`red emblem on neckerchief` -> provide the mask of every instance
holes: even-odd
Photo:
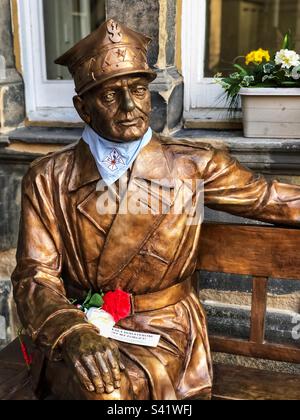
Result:
[[[124,160],[120,154],[116,149],[112,149],[114,150],[107,156],[103,162],[103,163],[106,167],[112,171],[116,171],[117,170],[121,167],[126,165],[126,162],[125,164]]]

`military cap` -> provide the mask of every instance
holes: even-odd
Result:
[[[110,18],[96,30],[75,45],[68,51],[56,60],[55,63],[60,65],[67,66],[74,79],[75,83],[76,92],[80,95],[109,79],[119,76],[131,74],[142,74],[148,77],[152,82],[156,77],[156,73],[150,69],[147,60],[147,50],[152,38],[132,30],[124,25]]]

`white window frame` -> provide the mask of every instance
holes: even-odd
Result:
[[[42,0],[18,0],[18,4],[22,68],[25,86],[25,96],[28,121],[73,123],[77,123],[81,121],[73,105],[72,99],[75,93],[73,81],[61,80],[47,80],[44,22],[43,13],[43,4]]]
[[[214,79],[204,77],[206,24],[206,14],[207,0],[183,0],[182,19],[182,67],[185,84],[184,101],[184,118],[194,117],[205,115],[209,109],[217,109],[218,116],[227,115],[227,107],[225,99],[221,101],[223,90],[220,85],[217,85]]]

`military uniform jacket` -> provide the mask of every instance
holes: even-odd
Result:
[[[34,162],[23,180],[22,210],[16,270],[13,275],[14,294],[20,318],[27,332],[47,357],[55,361],[61,360],[61,343],[66,335],[74,329],[89,328],[83,313],[70,303],[70,299],[82,299],[90,289],[107,291],[119,288],[134,294],[145,294],[165,289],[192,276],[196,266],[201,226],[186,224],[186,215],[170,213],[162,214],[128,214],[102,215],[96,205],[104,192],[97,188],[100,176],[88,146],[81,140],[72,146]],[[152,141],[142,150],[132,168],[128,187],[155,180],[155,190],[149,193],[157,196],[157,187],[171,189],[168,204],[172,209],[178,189],[178,180],[203,180],[205,206],[237,215],[269,222],[300,226],[300,187],[274,182],[268,183],[265,178],[245,168],[225,152],[206,145],[198,145],[185,141],[169,139],[154,135]],[[160,334],[161,340],[158,348],[147,348],[120,343],[120,352],[129,362],[128,367],[137,397],[156,399],[175,399],[192,398],[211,388],[212,371],[205,316],[195,292],[191,292],[184,300],[159,310],[136,314],[120,322],[123,328]],[[142,395],[137,388],[138,371],[146,379],[147,389]]]

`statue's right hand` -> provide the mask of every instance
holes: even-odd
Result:
[[[125,369],[120,360],[120,355],[118,347],[112,340],[99,336],[96,332],[89,330],[78,330],[67,336],[63,344],[63,357],[65,361],[76,374],[82,386],[90,392],[95,392],[99,394],[105,393],[110,394],[116,389],[120,388],[121,375],[120,371]]]

